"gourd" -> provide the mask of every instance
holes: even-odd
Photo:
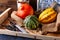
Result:
[[[52,22],[56,19],[57,13],[53,8],[48,8],[42,12],[39,16],[39,21],[43,23],[48,23]]]
[[[30,15],[26,17],[24,21],[24,24],[26,28],[30,29],[34,29],[38,28],[39,24],[37,17],[33,15]]]

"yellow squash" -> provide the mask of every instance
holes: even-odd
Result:
[[[43,23],[48,23],[53,22],[56,18],[57,14],[54,10],[53,8],[48,8],[42,12],[39,16],[39,21]]]

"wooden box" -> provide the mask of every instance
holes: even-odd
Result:
[[[1,29],[1,26],[0,28],[0,34],[10,35],[14,36],[18,36],[31,38],[41,40],[60,40],[60,34],[50,33],[49,33],[46,35],[39,35],[35,34],[35,35],[27,33],[17,32],[19,31],[13,31],[6,29]],[[5,21],[8,17],[8,15],[11,10],[11,8],[6,9],[1,15],[0,13],[0,24],[4,22],[4,19]]]

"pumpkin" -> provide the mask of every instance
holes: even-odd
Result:
[[[21,18],[23,19],[27,16],[29,15],[33,15],[34,14],[33,11],[34,13],[32,6],[28,5],[30,4],[25,3],[24,4],[20,4],[22,5],[18,8],[16,15]]]
[[[37,17],[33,15],[30,15],[26,17],[24,21],[24,24],[26,28],[31,29],[36,29],[39,25],[39,23]]]
[[[43,23],[48,23],[52,22],[56,19],[57,13],[53,8],[48,8],[42,12],[39,16],[39,21]]]

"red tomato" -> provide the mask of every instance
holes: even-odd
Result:
[[[29,15],[33,15],[33,8],[28,4],[22,4],[19,8],[16,15],[24,19],[25,17]]]

